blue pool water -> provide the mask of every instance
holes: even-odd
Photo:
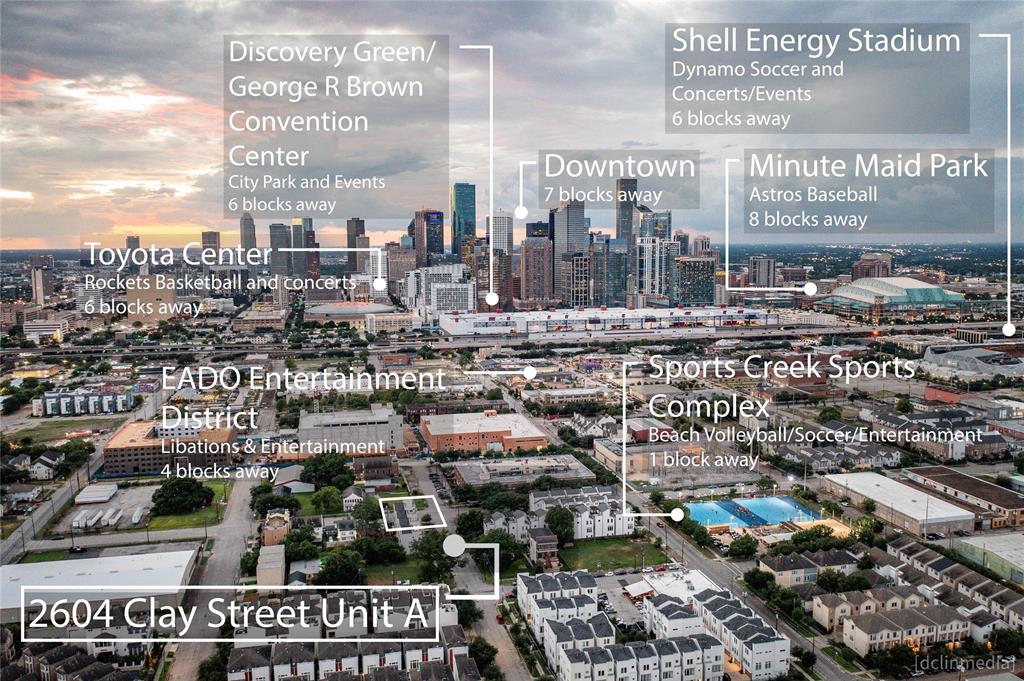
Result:
[[[777,524],[786,521],[803,521],[821,518],[818,514],[789,496],[687,503],[691,519],[703,525],[728,525],[736,527],[750,527]]]

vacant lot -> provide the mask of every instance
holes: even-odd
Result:
[[[638,569],[650,565],[657,565],[670,562],[662,550],[645,541],[628,538],[613,538],[609,539],[587,540],[578,541],[574,546],[563,549],[560,554],[564,569],[583,569],[594,571],[610,571],[622,568]]]
[[[366,566],[365,571],[368,585],[390,585],[400,580],[407,580],[412,584],[417,584],[417,577],[419,565],[419,561],[413,559],[409,559],[404,562],[391,565],[378,565]]]
[[[67,433],[85,430],[110,429],[115,427],[124,421],[126,417],[100,418],[78,418],[58,417],[50,419],[41,420],[38,425],[9,434],[14,438],[19,439],[29,436],[35,442],[39,443],[54,440],[63,439]]]
[[[209,506],[192,513],[179,515],[159,516],[153,517],[149,525],[149,530],[181,529],[215,525],[220,522],[223,510],[223,503],[229,495],[234,481],[230,480],[205,481],[205,486],[214,490],[215,494],[214,500]]]

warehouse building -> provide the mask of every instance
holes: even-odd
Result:
[[[548,437],[525,416],[515,413],[499,413],[492,409],[485,412],[428,416],[421,418],[420,430],[428,447],[434,451],[480,451],[491,450],[505,453],[542,448],[549,444]]]
[[[993,528],[1024,526],[1024,494],[1019,493],[944,466],[927,466],[907,469],[903,472],[909,480],[978,509],[979,515],[987,516],[985,524]]]
[[[179,588],[189,583],[196,564],[197,550],[184,550],[132,555],[109,556],[5,565],[0,580],[0,622],[7,624],[21,621],[20,611],[23,587],[26,603],[39,598],[51,604],[59,599],[89,598],[95,612],[100,603],[109,599],[115,606],[136,597],[154,597],[160,605],[176,606],[181,604],[185,592]],[[60,590],[31,590],[41,586],[60,586]],[[86,590],[85,587],[109,587],[111,590]]]
[[[838,498],[847,497],[854,505],[859,505],[866,499],[872,500],[876,506],[875,515],[880,519],[921,537],[929,533],[952,533],[959,530],[970,531],[974,529],[975,519],[974,513],[916,488],[876,473],[857,473],[825,475],[822,490]]]
[[[301,413],[297,433],[300,444],[318,443],[328,451],[340,452],[352,457],[399,453],[405,448],[402,416],[396,413],[392,406],[375,404],[368,410]]]
[[[454,468],[456,482],[478,488],[491,483],[497,483],[509,488],[532,483],[541,476],[549,476],[557,480],[574,483],[581,482],[593,483],[596,479],[594,473],[572,455],[555,455],[500,459],[458,461],[450,465]]]
[[[1024,532],[1004,534],[991,534],[955,539],[954,548],[967,559],[988,568],[1000,576],[1020,586],[1024,586]]]

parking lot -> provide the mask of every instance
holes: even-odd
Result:
[[[103,527],[102,519],[90,528],[74,528],[74,534],[141,528],[145,526],[146,516],[136,525],[132,525],[132,517],[136,510],[141,507],[148,511],[152,504],[152,495],[158,488],[157,484],[137,487],[120,487],[115,495],[108,501],[103,503],[76,505],[70,506],[65,514],[56,521],[52,527],[51,532],[56,535],[71,535],[73,519],[83,511],[87,512],[87,518],[91,518],[98,512],[105,514],[111,509],[118,509],[124,512],[114,527]]]

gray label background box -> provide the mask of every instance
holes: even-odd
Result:
[[[670,134],[693,133],[940,133],[961,134],[970,133],[970,75],[972,35],[970,24],[962,23],[791,23],[727,24],[723,23],[665,24],[665,132]],[[960,37],[960,52],[849,52],[848,30],[856,27],[891,35],[906,27],[919,33],[952,34]],[[748,75],[751,62],[758,61],[764,64],[834,64],[844,60],[845,74],[841,77],[813,77],[809,74],[801,77],[706,76],[688,80],[673,75],[673,62],[681,61],[696,65],[745,65]],[[758,28],[775,32],[820,32],[841,34],[838,48],[831,58],[811,59],[803,53],[746,52],[745,29]],[[692,89],[749,89],[759,84],[771,89],[811,89],[811,102],[686,102],[673,100],[673,89],[676,85]],[[699,109],[707,112],[754,113],[782,112],[793,115],[785,131],[766,125],[746,126],[686,125],[685,112]],[[735,25],[739,36],[737,52],[673,52],[675,28],[692,28],[703,34],[718,32]],[[683,125],[673,124],[673,112],[684,111]],[[815,3],[807,3],[810,12]]]
[[[603,197],[611,195],[613,200],[586,200],[588,208],[615,208],[614,195],[616,178],[636,178],[638,192],[651,191],[663,192],[656,204],[640,199],[637,203],[646,205],[655,212],[676,209],[696,209],[700,207],[700,152],[696,150],[652,150],[542,149],[538,152],[537,186],[539,209],[557,208],[560,203],[559,188],[601,189]],[[612,169],[618,161],[625,167],[630,159],[637,168],[652,167],[666,169],[683,169],[692,166],[692,175],[682,177],[677,174],[642,176],[626,173],[602,173],[586,172],[576,177],[548,175],[549,170],[557,172],[557,160],[549,160],[548,155],[559,155],[568,162],[586,164],[603,163]]]
[[[995,235],[996,180],[1005,173],[1005,161],[996,158],[993,149],[746,149],[744,158],[743,215],[742,230],[749,234],[855,233],[870,234],[912,234],[926,239],[933,234]],[[846,160],[847,164],[846,178],[821,178],[751,177],[751,154],[781,153],[785,159],[815,158],[827,153],[829,158]],[[766,228],[761,224],[751,228],[748,218],[753,210],[798,214],[802,211],[824,213],[865,213],[869,218],[862,232],[849,228]],[[901,153],[905,158],[917,153],[922,154],[922,177],[857,177],[853,175],[855,157],[858,153],[863,155],[877,153],[882,158],[894,159]],[[927,172],[929,154],[940,153],[951,159],[972,158],[976,151],[987,162],[988,177],[932,177]],[[806,194],[808,184],[823,189],[840,189],[848,186],[859,190],[875,184],[878,188],[877,203],[808,202]],[[804,200],[797,202],[767,201],[750,201],[750,195],[755,186],[761,189],[802,190]]]
[[[447,35],[385,34],[333,35],[292,35],[225,34],[224,39],[224,217],[236,218],[246,208],[229,206],[230,197],[253,196],[266,200],[277,196],[294,200],[333,199],[338,204],[332,215],[305,211],[300,215],[335,220],[355,215],[370,219],[403,219],[449,193],[449,39]],[[303,116],[335,111],[339,116],[366,116],[369,129],[357,132],[272,132],[231,130],[229,115],[238,109],[257,116]],[[308,62],[231,62],[229,53],[231,41],[253,42],[261,46],[285,45],[305,48],[314,45],[348,47],[348,55],[341,65]],[[283,177],[289,173],[296,177],[383,178],[387,187],[381,188],[275,189],[262,187],[253,193],[229,187],[231,175]],[[231,95],[230,80],[239,74],[252,81],[299,80],[320,83],[320,95],[294,103],[286,97],[269,98]],[[238,143],[256,151],[279,148],[309,151],[309,163],[304,167],[242,167],[229,164],[228,151]],[[398,95],[345,97],[349,75],[369,80],[422,83],[422,97]],[[429,52],[429,61],[395,62],[353,61],[353,47],[362,40],[381,47],[420,47]],[[247,210],[256,218],[282,219],[301,213],[270,210]],[[341,86],[340,97],[330,97],[322,90],[326,76],[338,76]]]

